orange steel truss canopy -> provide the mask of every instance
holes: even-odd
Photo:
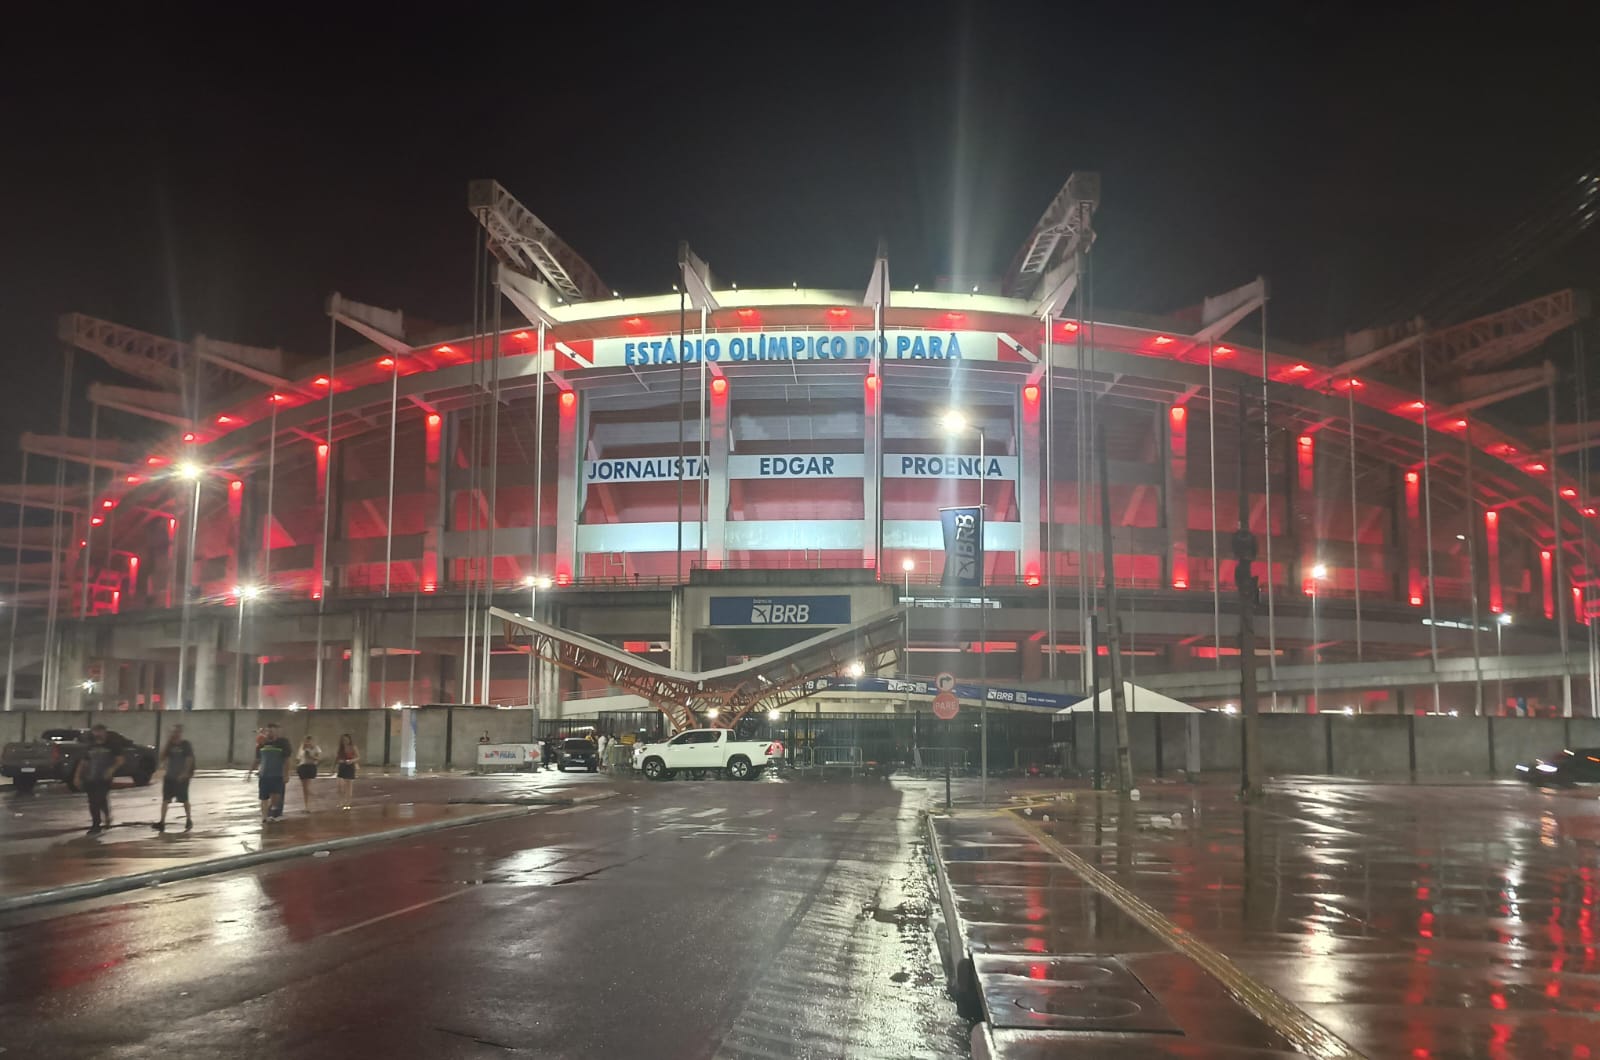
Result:
[[[899,607],[886,610],[855,624],[819,634],[780,651],[733,666],[693,674],[660,666],[599,640],[491,606],[489,615],[502,621],[507,644],[565,670],[603,680],[621,691],[642,696],[665,715],[675,731],[706,726],[732,728],[753,711],[778,709],[813,694],[812,682],[858,664],[869,674],[896,669],[903,655],[903,612]]]

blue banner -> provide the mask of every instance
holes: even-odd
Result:
[[[982,574],[984,562],[983,523],[983,509],[978,506],[940,508],[944,539],[945,561],[942,585],[958,587],[976,587],[982,584]]]
[[[709,623],[713,626],[829,626],[849,624],[851,611],[849,595],[820,595],[816,596],[752,597],[711,597]]]
[[[932,681],[916,679],[828,677],[806,682],[805,688],[809,693],[826,691],[872,693],[932,698],[939,690]],[[1056,711],[1069,707],[1081,701],[1085,697],[990,685],[987,698],[992,703]],[[958,683],[951,689],[962,700],[980,699],[980,685]]]

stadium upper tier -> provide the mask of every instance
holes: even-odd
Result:
[[[865,290],[745,289],[718,282],[685,245],[674,292],[616,298],[591,267],[496,182],[474,182],[467,202],[483,233],[473,324],[421,331],[401,313],[330,297],[334,353],[312,358],[203,338],[181,343],[78,315],[63,319],[63,343],[94,355],[137,385],[90,384],[86,397],[103,415],[93,438],[24,436],[23,451],[66,467],[59,479],[2,488],[0,499],[20,505],[11,575],[19,603],[95,614],[228,598],[242,585],[300,599],[551,582],[682,583],[692,569],[854,567],[929,581],[942,567],[941,507],[986,503],[987,579],[1070,590],[1098,576],[1102,476],[1117,577],[1132,586],[1182,594],[1232,587],[1232,537],[1242,518],[1259,539],[1259,568],[1271,593],[1362,597],[1402,607],[1481,600],[1486,610],[1585,617],[1595,503],[1557,461],[1590,445],[1588,425],[1555,423],[1557,372],[1539,351],[1588,313],[1584,299],[1566,290],[1448,328],[1415,321],[1299,348],[1250,336],[1268,294],[1260,279],[1164,319],[1103,311],[1081,320],[1077,276],[1090,266],[1098,177],[1074,173],[1025,241],[999,291],[892,290],[882,249]],[[1547,391],[1551,422],[1522,435],[1494,417],[1492,406]],[[973,428],[952,437],[941,421],[955,407]],[[1108,461],[1101,477],[1092,441],[1103,431]],[[37,524],[42,512],[63,514],[57,530]]]
[[[1215,335],[1204,320],[1036,319],[1025,301],[989,295],[893,291],[883,311],[841,291],[714,291],[720,309],[701,313],[671,295],[552,306],[547,324],[407,337],[400,319],[335,299],[334,316],[380,341],[267,378],[202,384],[203,416],[188,418],[171,390],[91,387],[96,403],[128,411],[166,396],[165,439],[146,448],[98,438],[94,489],[69,485],[63,500],[79,542],[60,569],[77,598],[87,548],[91,611],[171,605],[180,581],[212,599],[259,580],[293,593],[440,590],[480,580],[493,553],[495,582],[681,579],[693,567],[867,566],[898,580],[906,558],[922,578],[939,569],[938,507],[976,502],[979,473],[986,477],[991,580],[1037,584],[1053,569],[1064,588],[1099,548],[1097,501],[1077,502],[1093,416],[1106,427],[1118,576],[1140,586],[1209,592],[1214,528],[1228,584],[1241,449],[1252,529],[1265,535],[1270,488],[1274,591],[1300,592],[1316,563],[1328,568],[1322,592],[1421,604],[1431,521],[1437,594],[1461,599],[1471,590],[1464,535],[1474,535],[1486,606],[1551,609],[1555,507],[1568,571],[1582,572],[1589,501],[1574,482],[1553,481],[1549,439],[1522,438],[1485,418],[1485,406],[1547,383],[1548,367],[1491,371],[1534,350],[1581,311],[1570,291],[1446,331],[1352,336],[1337,348],[1267,348]],[[186,576],[172,563],[191,501],[184,466],[200,471],[197,566]],[[75,345],[137,356],[136,332],[77,321]],[[976,435],[946,436],[940,413],[955,405],[984,431],[985,461],[979,467]],[[28,503],[53,508],[53,487],[32,485]],[[1428,404],[1417,389],[1420,359],[1428,359]],[[326,571],[323,567],[323,510],[329,511]],[[1240,440],[1240,396],[1250,416]],[[392,517],[389,452],[394,424]]]

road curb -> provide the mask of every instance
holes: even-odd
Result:
[[[958,1003],[972,1012],[984,1013],[983,1003],[978,991],[973,964],[967,943],[965,926],[958,912],[935,824],[935,814],[928,812],[923,817],[930,857],[933,863],[940,903],[948,938],[948,956],[946,971],[951,990]]]
[[[540,810],[608,799],[620,793],[575,797],[532,806],[521,805],[462,818],[437,820],[371,833],[216,858],[173,867],[59,887],[0,899],[0,914],[36,907],[116,894],[152,886],[219,874],[273,862],[309,856],[321,851],[332,851],[389,841],[442,830],[532,815]]]

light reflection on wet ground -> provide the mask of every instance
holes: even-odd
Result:
[[[1423,786],[1348,783],[1306,779],[1279,784],[1259,806],[1242,807],[1229,787],[1156,785],[1120,809],[1115,796],[1084,796],[1053,806],[1049,831],[1073,851],[1128,887],[1177,925],[1223,951],[1244,969],[1373,1057],[1589,1057],[1600,1052],[1600,947],[1594,916],[1600,886],[1600,801],[1592,791],[1542,791],[1517,785]]]

